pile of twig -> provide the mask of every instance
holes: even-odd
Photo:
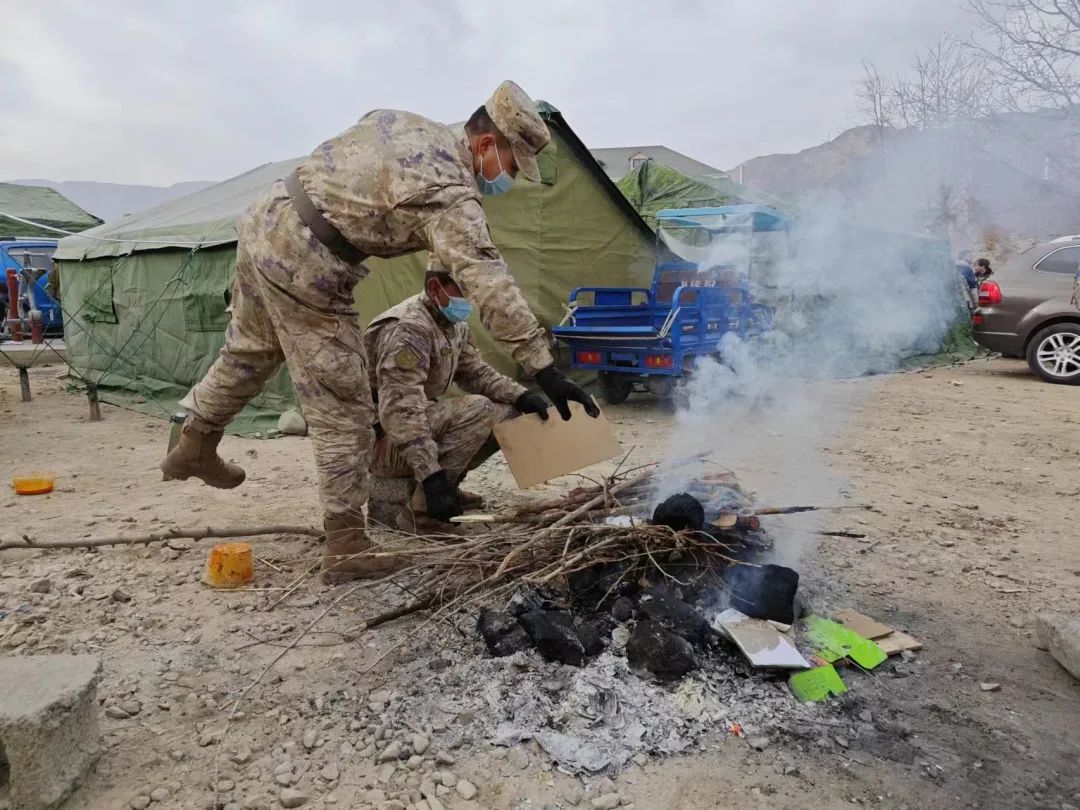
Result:
[[[655,494],[656,464],[613,475],[591,486],[578,488],[560,498],[509,508],[484,518],[485,522],[473,524],[467,536],[409,536],[394,532],[368,554],[405,556],[409,566],[391,577],[400,582],[409,580],[408,592],[419,595],[407,606],[367,621],[368,628],[412,612],[438,607],[450,610],[472,608],[507,598],[522,586],[559,591],[571,574],[599,565],[617,563],[624,579],[661,578],[681,583],[686,571],[710,572],[737,561],[731,552],[738,536],[712,532],[678,532],[637,519],[615,523],[604,521],[614,515],[645,516]],[[697,483],[698,487],[723,489],[748,501],[731,472],[711,473]]]

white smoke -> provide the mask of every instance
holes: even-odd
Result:
[[[869,385],[852,378],[895,370],[906,356],[935,352],[957,317],[956,279],[947,245],[935,241],[855,228],[848,217],[834,209],[820,208],[799,218],[790,235],[790,244],[772,244],[772,256],[762,256],[750,279],[758,297],[776,308],[774,331],[759,339],[743,341],[731,333],[723,339],[719,359],[703,358],[681,388],[669,459],[682,459],[709,450],[713,461],[733,470],[756,492],[759,505],[830,505],[838,502],[845,484],[830,472],[823,453],[824,445],[844,428]],[[816,525],[810,516],[787,520],[778,533],[778,560],[794,564]],[[679,464],[664,472],[659,498],[682,490],[708,466]],[[721,242],[700,266],[707,267],[731,260],[731,243]]]

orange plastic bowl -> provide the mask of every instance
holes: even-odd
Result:
[[[206,572],[205,583],[216,588],[238,588],[253,580],[253,557],[251,544],[245,543],[225,543],[214,546],[209,553]]]
[[[30,475],[28,476],[21,476],[13,478],[13,486],[17,494],[22,495],[37,495],[50,493],[54,490],[55,477],[50,475]]]

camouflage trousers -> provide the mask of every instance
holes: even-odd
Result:
[[[434,440],[439,448],[439,464],[452,482],[459,482],[467,472],[479,466],[500,449],[492,433],[494,426],[505,419],[517,416],[519,412],[511,405],[497,404],[480,395],[467,395],[432,403],[428,406],[427,413]],[[377,523],[392,525],[399,511],[411,500],[414,509],[426,510],[422,492],[416,485],[411,467],[387,436],[383,436],[376,444],[372,469],[373,477],[368,516]]]
[[[481,395],[466,395],[433,402],[428,405],[427,416],[433,439],[438,447],[440,465],[451,481],[459,481],[465,473],[481,464],[499,449],[492,435],[494,425],[519,414],[512,405],[495,403]],[[374,475],[384,478],[404,478],[413,476],[412,469],[388,436],[383,436],[376,444],[372,469]]]
[[[202,430],[222,430],[284,363],[287,367],[300,403],[314,449],[322,507],[326,517],[358,516],[367,498],[375,416],[363,350],[362,335],[352,303],[352,289],[367,271],[341,262],[313,238],[292,209],[281,183],[276,183],[267,199],[255,205],[238,225],[239,237],[230,322],[219,358],[185,399],[193,426]]]

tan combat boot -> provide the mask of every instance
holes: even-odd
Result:
[[[223,431],[202,431],[192,426],[190,422],[184,425],[179,442],[168,454],[159,467],[170,478],[184,480],[193,477],[199,478],[206,484],[216,488],[229,489],[237,487],[245,480],[246,474],[240,466],[227,463],[217,455],[217,447],[223,436]]]
[[[326,517],[324,521],[325,539],[322,559],[323,581],[330,585],[360,579],[376,579],[388,575],[402,566],[402,561],[395,557],[354,557],[370,550],[373,546],[362,524],[348,518],[336,518]]]

